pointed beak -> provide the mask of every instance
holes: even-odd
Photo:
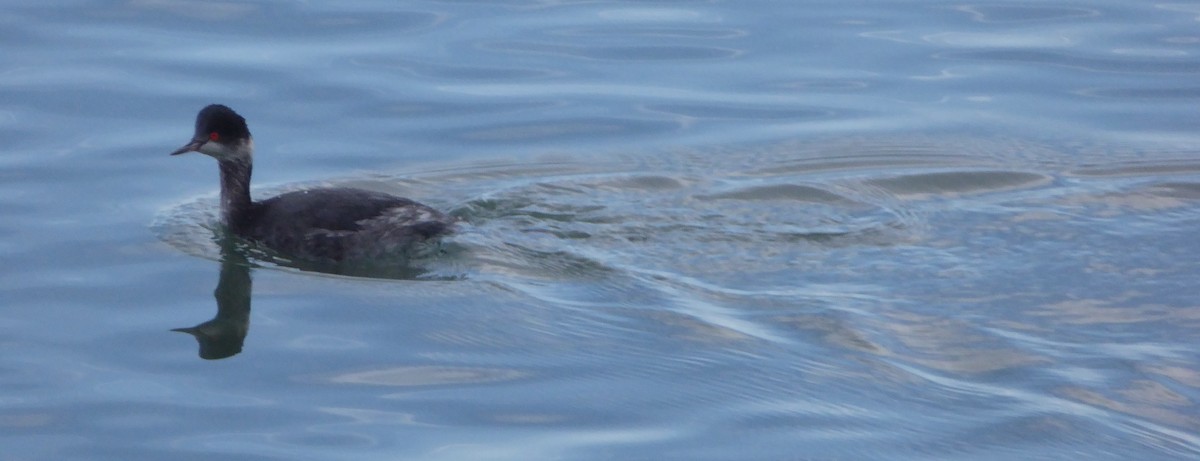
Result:
[[[198,151],[201,146],[208,140],[204,139],[194,139],[186,145],[176,150],[169,155],[173,155],[171,156],[183,154],[189,152]]]

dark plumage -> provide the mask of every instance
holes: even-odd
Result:
[[[218,160],[220,172],[222,220],[231,232],[239,236],[262,244],[288,257],[324,261],[364,260],[383,257],[406,256],[426,243],[452,231],[454,220],[434,209],[409,199],[378,192],[349,188],[321,188],[290,192],[258,202],[251,201],[249,186],[253,162],[253,142],[244,118],[226,106],[213,104],[198,112],[194,137],[189,143],[171,154],[176,155],[192,151],[204,153]]]

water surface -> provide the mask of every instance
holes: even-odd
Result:
[[[807,459],[1187,459],[1200,457],[1200,312],[1193,289],[1200,272],[1200,158],[1196,148],[1200,9],[1184,4],[1099,3],[803,2],[292,2],[79,1],[69,7],[10,4],[0,15],[4,59],[0,65],[0,253],[7,264],[0,271],[0,444],[11,459]],[[224,237],[216,218],[216,167],[204,156],[166,156],[190,137],[195,111],[213,101],[228,104],[248,118],[257,145],[254,193],[259,197],[320,184],[352,185],[414,197],[464,219],[442,254],[399,270],[334,275],[268,258]]]

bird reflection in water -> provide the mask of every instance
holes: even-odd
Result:
[[[237,238],[228,235],[220,237],[221,255],[221,267],[219,280],[214,295],[217,305],[217,313],[212,319],[191,327],[171,329],[174,331],[187,333],[195,337],[199,345],[199,355],[202,359],[213,360],[228,358],[241,352],[249,327],[252,284],[250,272],[250,263],[237,244]]]

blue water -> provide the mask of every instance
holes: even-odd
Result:
[[[0,425],[0,460],[266,459],[895,459],[1200,459],[1200,307],[1194,290],[1200,275],[1200,6],[1191,3],[1091,2],[494,1],[334,2],[8,2],[0,11]],[[218,101],[247,116],[257,146],[254,193],[259,197],[320,184],[352,185],[409,196],[464,218],[442,254],[396,272],[328,274],[273,260],[220,240],[214,162],[200,155],[166,156],[189,139],[196,110]],[[205,342],[171,330],[198,326],[216,339]]]

